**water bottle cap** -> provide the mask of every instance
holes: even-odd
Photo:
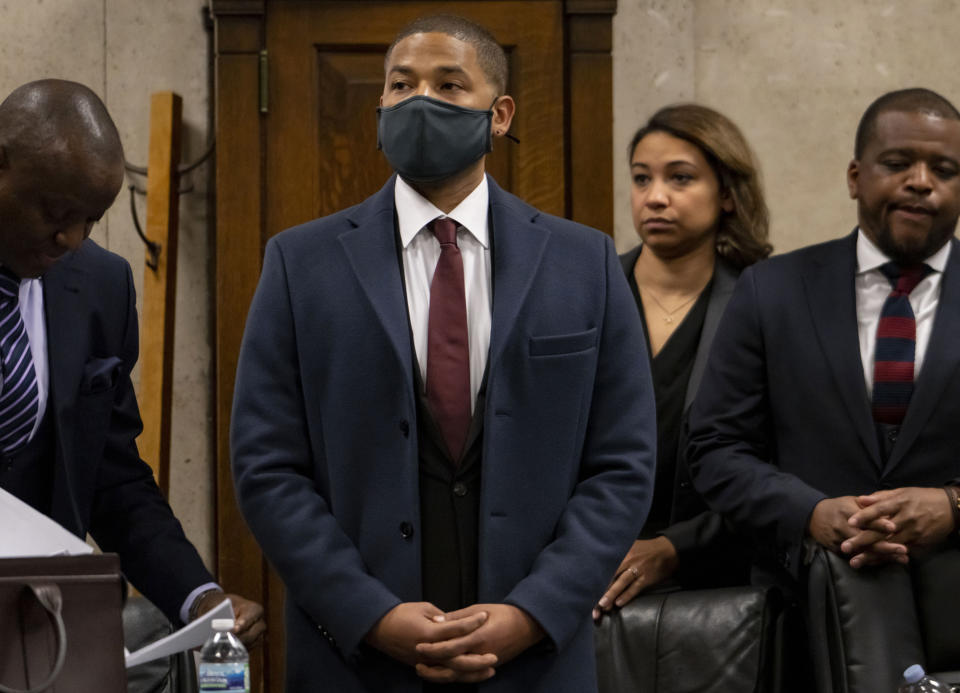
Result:
[[[234,619],[213,619],[211,626],[212,625],[213,630],[220,632],[231,631],[234,626]]]
[[[922,666],[918,664],[913,664],[904,671],[904,678],[907,684],[911,684],[919,682],[925,675],[925,672]]]

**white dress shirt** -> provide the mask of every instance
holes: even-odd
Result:
[[[448,217],[458,223],[457,241],[463,261],[469,346],[471,405],[472,412],[485,370],[491,330],[491,268],[488,219],[489,197],[486,175],[476,188],[454,209],[446,215],[398,176],[395,188],[395,202],[402,246],[402,258],[408,311],[416,355],[422,379],[426,380],[430,286],[440,254],[440,243],[426,225],[438,217]]]
[[[872,397],[876,335],[883,305],[892,290],[891,283],[878,268],[891,260],[859,229],[857,243],[857,272],[855,282],[856,306],[861,357],[868,397]],[[942,276],[949,256],[951,243],[948,242],[939,250],[924,261],[933,271],[920,282],[910,294],[909,300],[916,319],[916,340],[914,378],[920,373],[925,353],[929,342],[941,289]]]

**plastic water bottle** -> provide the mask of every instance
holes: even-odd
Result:
[[[950,686],[926,675],[922,666],[918,664],[913,664],[904,671],[904,684],[899,687],[898,693],[951,693],[952,690]]]
[[[201,651],[198,672],[199,692],[204,693],[210,691],[228,691],[240,693],[249,693],[250,689],[249,660],[247,650],[232,632],[235,622],[231,619],[213,619],[212,626],[214,632],[204,645]]]

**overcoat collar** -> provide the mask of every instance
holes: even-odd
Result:
[[[339,237],[351,266],[372,305],[377,316],[388,336],[396,357],[410,380],[408,389],[413,392],[411,369],[412,357],[407,313],[396,243],[394,192],[395,175],[380,191],[346,213],[351,228]],[[550,232],[538,220],[540,212],[502,189],[488,176],[493,257],[494,290],[488,369],[496,368],[539,267]]]

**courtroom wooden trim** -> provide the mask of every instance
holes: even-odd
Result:
[[[617,0],[566,0],[564,4],[567,14],[604,14],[612,16],[617,10]]]
[[[221,19],[229,15],[263,15],[265,12],[265,0],[211,0],[211,10],[214,16]]]
[[[616,9],[616,2],[568,1],[565,5],[567,77],[565,81],[566,91],[566,139],[569,154],[566,158],[566,213],[568,217],[613,235],[613,149],[612,16]]]
[[[165,495],[169,492],[171,416],[176,296],[179,199],[179,164],[181,155],[182,97],[172,92],[157,92],[151,95],[149,152],[146,207],[146,237],[161,247],[155,268],[150,268],[151,252],[146,250],[142,297],[140,380],[138,398],[144,427],[136,442],[141,456],[151,467],[158,484]]]
[[[246,314],[259,277],[262,255],[263,134],[258,108],[259,78],[259,51],[262,44],[263,2],[220,2],[215,0],[215,66],[216,160],[215,307],[215,399],[216,499],[215,503],[217,578],[225,589],[265,604],[265,569],[259,548],[247,529],[235,501],[229,456],[229,423],[236,367]],[[280,691],[282,671],[271,677],[268,661],[271,647],[267,644],[251,653],[251,691]]]

